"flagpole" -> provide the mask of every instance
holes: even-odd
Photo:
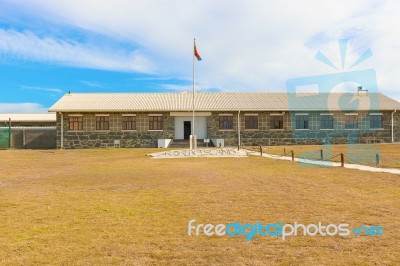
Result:
[[[195,37],[194,40],[192,54],[193,58],[192,77],[193,86],[192,87],[192,133],[191,148],[195,149],[197,145],[195,145],[195,142],[198,140],[195,140],[195,130],[194,132],[195,126],[194,127],[195,119],[195,56],[194,52],[195,46]]]

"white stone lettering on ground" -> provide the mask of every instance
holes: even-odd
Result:
[[[246,157],[248,156],[246,151],[242,150],[238,150],[230,148],[226,148],[224,149],[203,149],[191,150],[187,149],[183,150],[174,150],[166,151],[155,153],[147,154],[153,158],[177,158],[200,157]]]

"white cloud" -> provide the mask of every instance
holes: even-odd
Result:
[[[36,103],[0,103],[0,113],[47,113],[49,109],[45,107],[40,104]]]
[[[104,86],[101,82],[95,81],[91,81],[81,80],[80,82],[85,85],[86,85],[90,87],[96,88],[100,88]]]
[[[350,38],[347,60],[352,61],[369,47],[375,55],[352,70],[357,70],[370,68],[376,69],[380,90],[400,100],[400,80],[395,76],[400,70],[398,63],[400,55],[400,17],[397,13],[400,8],[400,2],[393,0],[382,1],[360,0],[316,1],[312,0],[296,1],[285,0],[281,1],[241,0],[235,1],[187,0],[143,0],[139,1],[117,0],[111,2],[92,0],[51,1],[43,0],[27,0],[22,4],[14,4],[23,9],[29,9],[31,13],[58,24],[63,24],[80,29],[105,35],[122,42],[138,45],[141,53],[129,61],[134,63],[124,62],[125,54],[117,51],[105,51],[76,42],[39,38],[28,33],[18,33],[7,31],[7,37],[13,36],[15,41],[22,39],[22,43],[29,48],[8,48],[12,52],[29,58],[46,57],[65,63],[74,58],[73,62],[91,67],[97,65],[105,68],[128,69],[135,71],[151,69],[161,76],[170,76],[191,80],[192,66],[192,47],[193,37],[197,37],[197,47],[204,61],[196,63],[196,78],[199,83],[227,90],[271,91],[284,90],[286,80],[294,77],[333,73],[337,72],[313,58],[319,49],[337,65],[341,65],[337,39],[342,38]],[[38,44],[38,51],[28,44],[31,40]],[[46,47],[50,47],[51,54],[45,53]],[[147,54],[148,58],[144,59],[143,54]]]
[[[5,30],[0,28],[0,53],[6,56],[24,60],[34,60],[51,63],[57,63],[62,65],[84,67],[99,69],[127,71],[144,72],[152,72],[152,67],[150,61],[138,51],[126,52],[128,51],[117,51],[106,49],[102,49],[101,45],[87,44],[69,40],[61,40],[51,37],[41,37],[29,31],[20,32],[13,30]]]
[[[56,88],[47,88],[32,86],[21,85],[20,87],[25,90],[33,90],[49,92],[58,93],[63,93],[63,90]]]

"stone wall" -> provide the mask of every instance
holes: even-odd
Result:
[[[359,129],[353,130],[345,130],[344,125],[345,113],[334,112],[334,130],[323,130],[319,129],[320,121],[320,114],[325,112],[303,112],[309,114],[309,130],[295,130],[295,113],[283,112],[240,112],[241,145],[279,145],[302,144],[333,144],[356,143],[391,142],[391,111],[382,111],[383,117],[383,129],[369,129],[369,114],[359,112]],[[122,131],[122,113],[110,113],[110,130],[104,131],[95,131],[96,113],[83,113],[83,131],[68,131],[68,114],[64,113],[64,148],[70,149],[79,148],[99,148],[114,147],[114,140],[120,140],[121,147],[157,147],[157,139],[174,139],[174,117],[170,116],[169,112],[155,112],[151,114],[161,114],[163,118],[163,131],[149,131],[149,113],[136,113],[136,131]],[[226,146],[238,146],[238,112],[213,112],[211,117],[207,117],[207,124],[208,138],[217,138],[224,139]],[[219,114],[231,114],[233,119],[233,128],[228,130],[219,130]],[[258,114],[258,129],[249,131],[245,129],[245,114]],[[283,115],[283,129],[271,129],[271,113]],[[395,141],[400,142],[400,111],[395,114]],[[61,148],[61,115],[57,113],[57,148]]]
[[[83,130],[79,131],[68,131],[68,120],[69,114],[63,114],[63,128],[64,130],[63,145],[65,149],[86,148],[103,148],[114,147],[114,140],[120,140],[120,147],[127,147],[137,148],[142,147],[157,147],[158,139],[164,138],[173,138],[174,132],[174,122],[173,117],[169,117],[169,113],[161,112],[151,114],[162,114],[163,118],[163,130],[149,130],[149,113],[136,113],[136,130],[128,131],[122,130],[122,113],[110,113],[109,123],[109,130],[105,131],[96,131],[95,124],[96,118],[94,113],[86,113],[82,114],[83,120]],[[61,148],[61,115],[57,113],[57,148]]]
[[[309,117],[309,130],[295,130],[295,113],[284,112],[283,116],[284,118],[283,129],[271,129],[270,120],[271,122],[271,113],[267,112],[258,112],[259,130],[245,130],[245,115],[252,112],[241,112],[240,117],[241,145],[247,146],[252,145],[280,145],[303,144],[334,144],[357,143],[386,143],[391,142],[391,111],[379,112],[383,114],[383,129],[370,129],[369,113],[365,112],[364,113],[358,112],[359,124],[359,128],[354,130],[345,129],[345,112],[337,112],[333,113],[334,121],[334,130],[324,130],[319,128],[320,124],[320,114],[325,112],[300,112],[307,113]],[[238,116],[238,112],[231,112],[233,115],[233,130],[219,130],[219,113],[214,111],[208,122],[209,138],[224,138],[226,146],[234,146],[238,145],[238,134],[237,130]],[[400,112],[395,117],[395,141],[400,141]]]

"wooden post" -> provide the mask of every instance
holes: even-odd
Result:
[[[294,162],[294,152],[295,151],[291,150],[292,161]]]
[[[376,154],[376,166],[380,166],[380,161],[379,154]]]
[[[286,150],[284,146],[284,154],[286,157]]]
[[[342,156],[340,156],[341,158],[341,167],[344,167],[344,154],[343,153],[339,154]]]
[[[263,152],[261,144],[260,146],[260,152],[261,156],[263,156]]]
[[[11,138],[12,138],[11,131],[11,118],[9,118],[9,148],[11,148],[12,141]]]
[[[323,151],[321,148],[320,153],[320,159],[323,160],[324,160]]]

